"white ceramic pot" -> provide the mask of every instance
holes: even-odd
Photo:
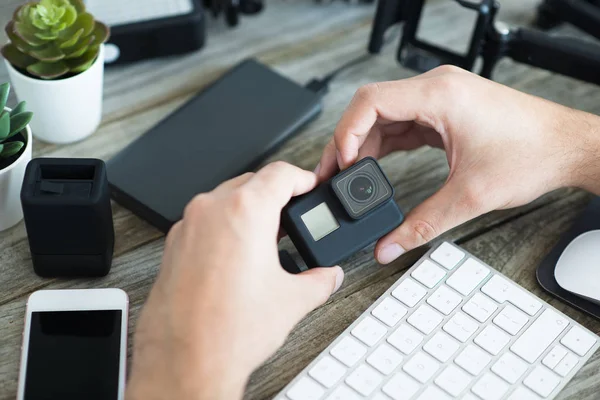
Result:
[[[26,129],[27,142],[24,150],[18,159],[6,168],[0,170],[0,231],[10,228],[22,220],[23,214],[20,198],[20,193],[27,163],[32,159],[32,133],[29,125]],[[7,107],[6,111],[11,111]]]
[[[102,45],[97,59],[93,65],[86,71],[70,78],[49,81],[28,77],[18,71],[5,60],[13,88],[19,100],[26,100],[28,110],[34,113],[34,117],[31,123],[31,128],[36,138],[46,142],[61,144],[71,143],[84,139],[96,131],[101,121],[104,71],[104,45]]]

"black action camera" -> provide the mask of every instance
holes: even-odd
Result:
[[[401,224],[404,218],[402,213],[394,201],[394,189],[375,159],[367,157],[306,194],[292,199],[282,212],[282,225],[309,268],[320,266],[333,266],[377,240]]]

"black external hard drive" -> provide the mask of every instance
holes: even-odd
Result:
[[[304,125],[316,117],[321,110],[321,99],[319,95],[280,75],[268,67],[254,60],[246,60],[235,67],[176,111],[122,151],[107,163],[109,181],[113,198],[120,203],[165,232],[181,218],[185,206],[196,194],[212,190],[220,183],[255,168]]]

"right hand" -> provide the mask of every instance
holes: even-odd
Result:
[[[393,151],[414,149],[426,145],[445,149],[450,169],[446,183],[439,191],[411,211],[402,225],[378,241],[374,254],[380,263],[387,264],[405,252],[426,243],[445,231],[489,211],[523,205],[554,189],[565,186],[586,186],[579,171],[586,162],[587,153],[600,148],[600,140],[592,137],[593,127],[600,128],[600,120],[597,116],[574,110],[522,93],[455,67],[443,66],[411,79],[370,84],[360,88],[337,126],[333,138],[326,148],[316,171],[322,181],[366,156],[381,157]]]

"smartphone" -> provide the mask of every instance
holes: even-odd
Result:
[[[49,399],[72,400],[122,400],[124,396],[127,347],[128,297],[122,289],[81,289],[79,290],[42,290],[34,292],[28,299],[24,331],[17,400],[44,400]]]

